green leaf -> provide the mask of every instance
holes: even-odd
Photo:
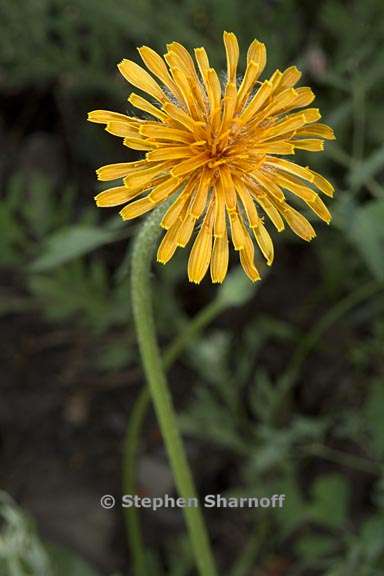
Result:
[[[312,488],[312,503],[309,509],[311,517],[316,521],[327,526],[334,528],[341,528],[345,524],[347,517],[347,511],[350,492],[349,486],[346,480],[340,474],[327,474],[316,479]]]
[[[112,372],[113,371],[122,370],[128,366],[130,362],[134,362],[136,360],[130,347],[129,348],[125,338],[118,338],[108,343],[108,345],[103,349],[101,349],[95,360],[96,364],[99,369]]]
[[[316,558],[324,558],[324,556],[331,554],[337,547],[337,543],[329,536],[318,534],[309,534],[301,537],[295,546],[296,551],[299,557],[307,561],[311,561]]]
[[[287,467],[287,476],[277,482],[276,492],[286,496],[283,509],[275,509],[280,524],[282,529],[282,534],[287,536],[294,530],[307,521],[307,513],[306,504],[303,499],[299,485],[293,467]]]
[[[55,197],[52,184],[48,177],[42,174],[36,173],[30,178],[29,182],[25,184],[26,190],[26,196],[28,201],[21,204],[22,213],[27,223],[29,228],[37,238],[41,238],[48,233],[51,228],[54,221],[55,207]]]
[[[220,287],[218,297],[222,302],[224,306],[242,306],[254,296],[256,290],[255,286],[246,276],[240,267],[238,267],[228,275],[224,282]]]
[[[349,213],[349,218],[339,223],[347,236],[356,246],[371,272],[379,280],[384,280],[384,260],[383,256],[384,250],[384,200],[378,199],[369,202],[360,207],[356,207],[353,211]]]
[[[61,230],[53,234],[47,241],[45,251],[31,264],[30,268],[32,272],[44,272],[60,265],[73,259],[88,253],[100,246],[111,242],[120,236],[119,230],[108,230],[104,228],[94,226],[78,225],[74,225]]]
[[[367,425],[371,432],[373,448],[378,456],[381,457],[384,455],[384,420],[383,416],[384,396],[384,386],[382,381],[378,380],[371,384],[370,392],[364,408],[364,412]]]
[[[382,536],[384,532],[384,517],[380,515],[375,515],[370,517],[362,524],[359,536],[359,541],[364,548],[367,556],[371,560],[375,559],[382,555],[384,550],[384,544]]]
[[[53,572],[55,576],[99,576],[99,573],[92,568],[88,564],[75,553],[67,548],[55,545],[47,546],[53,567]]]
[[[366,181],[373,177],[378,172],[384,169],[384,145],[379,148],[371,155],[365,160],[357,165],[355,169],[352,170],[349,180],[352,187],[358,188],[358,187],[363,185]]]
[[[6,493],[0,491],[0,574],[6,576],[52,576],[51,565],[47,552],[40,539],[33,521]]]

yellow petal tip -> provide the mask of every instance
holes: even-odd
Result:
[[[186,276],[191,283],[199,285],[208,271],[213,284],[221,284],[226,277],[228,265],[228,237],[226,226],[230,224],[230,238],[246,275],[254,283],[262,279],[254,260],[254,240],[247,235],[252,232],[267,266],[272,266],[274,259],[272,240],[263,226],[264,219],[269,219],[280,233],[284,228],[283,220],[300,237],[309,242],[316,237],[312,225],[303,215],[288,204],[288,194],[293,192],[321,219],[329,225],[332,217],[317,192],[333,197],[334,188],[322,175],[282,157],[300,150],[315,152],[325,149],[323,140],[336,140],[332,128],[316,123],[321,117],[319,109],[309,107],[315,96],[309,87],[296,87],[302,73],[293,65],[283,72],[277,70],[265,81],[261,76],[267,59],[264,43],[254,40],[248,50],[246,70],[242,81],[237,88],[239,49],[237,34],[224,30],[223,35],[227,60],[227,78],[221,83],[217,72],[211,67],[205,49],[200,47],[193,49],[197,66],[185,48],[176,41],[166,45],[168,50],[165,60],[147,45],[136,47],[147,69],[125,57],[116,65],[122,76],[132,85],[154,99],[156,103],[132,92],[127,99],[132,106],[150,115],[140,118],[106,110],[95,110],[87,113],[87,121],[106,125],[105,130],[124,139],[123,144],[141,152],[140,161],[105,165],[96,171],[97,180],[104,181],[123,179],[124,183],[104,191],[94,198],[97,207],[125,205],[119,213],[123,221],[130,220],[146,213],[175,193],[182,201],[175,200],[176,208],[168,212],[159,226],[167,231],[159,247],[157,262],[165,266],[178,246],[185,247],[191,240],[196,222],[203,220],[192,248]],[[208,185],[200,185],[200,175],[207,177]],[[263,213],[258,215],[255,205],[259,205]]]

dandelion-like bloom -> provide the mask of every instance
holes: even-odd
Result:
[[[199,284],[210,267],[212,282],[223,282],[227,272],[229,256],[228,235],[239,254],[242,267],[253,282],[261,278],[254,262],[254,240],[268,263],[272,264],[274,253],[273,244],[265,225],[265,214],[280,233],[286,224],[300,237],[309,242],[316,234],[309,221],[286,201],[286,192],[301,200],[324,221],[329,223],[331,216],[317,191],[332,197],[334,189],[324,177],[312,170],[281,157],[294,154],[296,150],[323,151],[324,139],[334,139],[332,128],[317,122],[321,118],[318,108],[305,108],[315,99],[310,87],[294,88],[302,75],[294,65],[283,72],[276,70],[268,80],[258,81],[266,65],[266,50],[263,43],[254,40],[248,49],[246,71],[241,81],[237,79],[239,48],[236,35],[224,31],[227,71],[223,87],[216,72],[211,66],[204,48],[195,49],[196,67],[190,53],[178,42],[169,43],[164,59],[149,47],[143,46],[137,50],[150,73],[131,60],[123,60],[117,67],[128,82],[150,96],[150,101],[133,92],[127,99],[132,105],[145,113],[145,119],[97,109],[89,114],[89,121],[106,124],[106,131],[122,138],[126,147],[146,152],[144,160],[103,166],[97,172],[99,180],[108,181],[123,178],[123,185],[105,190],[96,196],[97,206],[108,207],[126,204],[120,213],[125,221],[144,214],[174,195],[174,200],[163,217],[161,225],[166,231],[157,252],[157,260],[164,264],[170,260],[178,247],[185,247],[191,239],[195,226],[199,228],[189,256],[188,272],[189,280]]]

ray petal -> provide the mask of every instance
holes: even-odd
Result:
[[[191,282],[199,284],[204,277],[208,269],[210,263],[212,251],[213,237],[212,233],[213,229],[213,203],[212,200],[208,209],[201,228],[192,247],[188,262],[188,277]]]
[[[215,237],[214,242],[211,261],[210,268],[211,278],[213,283],[222,283],[226,276],[228,267],[229,257],[229,251],[228,240],[226,230],[224,235],[220,237]]]
[[[123,59],[118,65],[119,71],[128,82],[141,90],[147,93],[160,102],[164,102],[165,98],[164,93],[155,80],[140,66],[131,60]]]
[[[237,68],[239,57],[239,47],[237,39],[234,33],[224,32],[223,37],[225,47],[227,64],[227,83],[232,83],[236,82],[236,78]]]

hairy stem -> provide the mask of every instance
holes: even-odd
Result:
[[[136,490],[137,474],[137,459],[143,423],[150,404],[149,388],[145,386],[140,391],[132,408],[124,442],[123,457],[123,494],[134,494]],[[164,368],[168,369],[180,355],[190,342],[195,337],[226,308],[221,298],[216,298],[201,310],[186,326],[164,351]],[[133,572],[135,576],[146,576],[144,545],[142,539],[139,515],[137,510],[133,507],[125,509],[125,519],[127,535],[133,559]]]
[[[150,393],[167,451],[179,495],[185,499],[196,498],[197,495],[177,424],[176,416],[169,390],[157,341],[152,306],[152,297],[150,272],[154,251],[154,247],[159,237],[161,229],[159,225],[166,206],[163,206],[152,213],[144,223],[135,241],[132,257],[132,304],[137,336],[144,369]],[[217,574],[202,513],[199,507],[187,507],[183,509],[191,543],[198,569],[201,576],[213,576]]]

